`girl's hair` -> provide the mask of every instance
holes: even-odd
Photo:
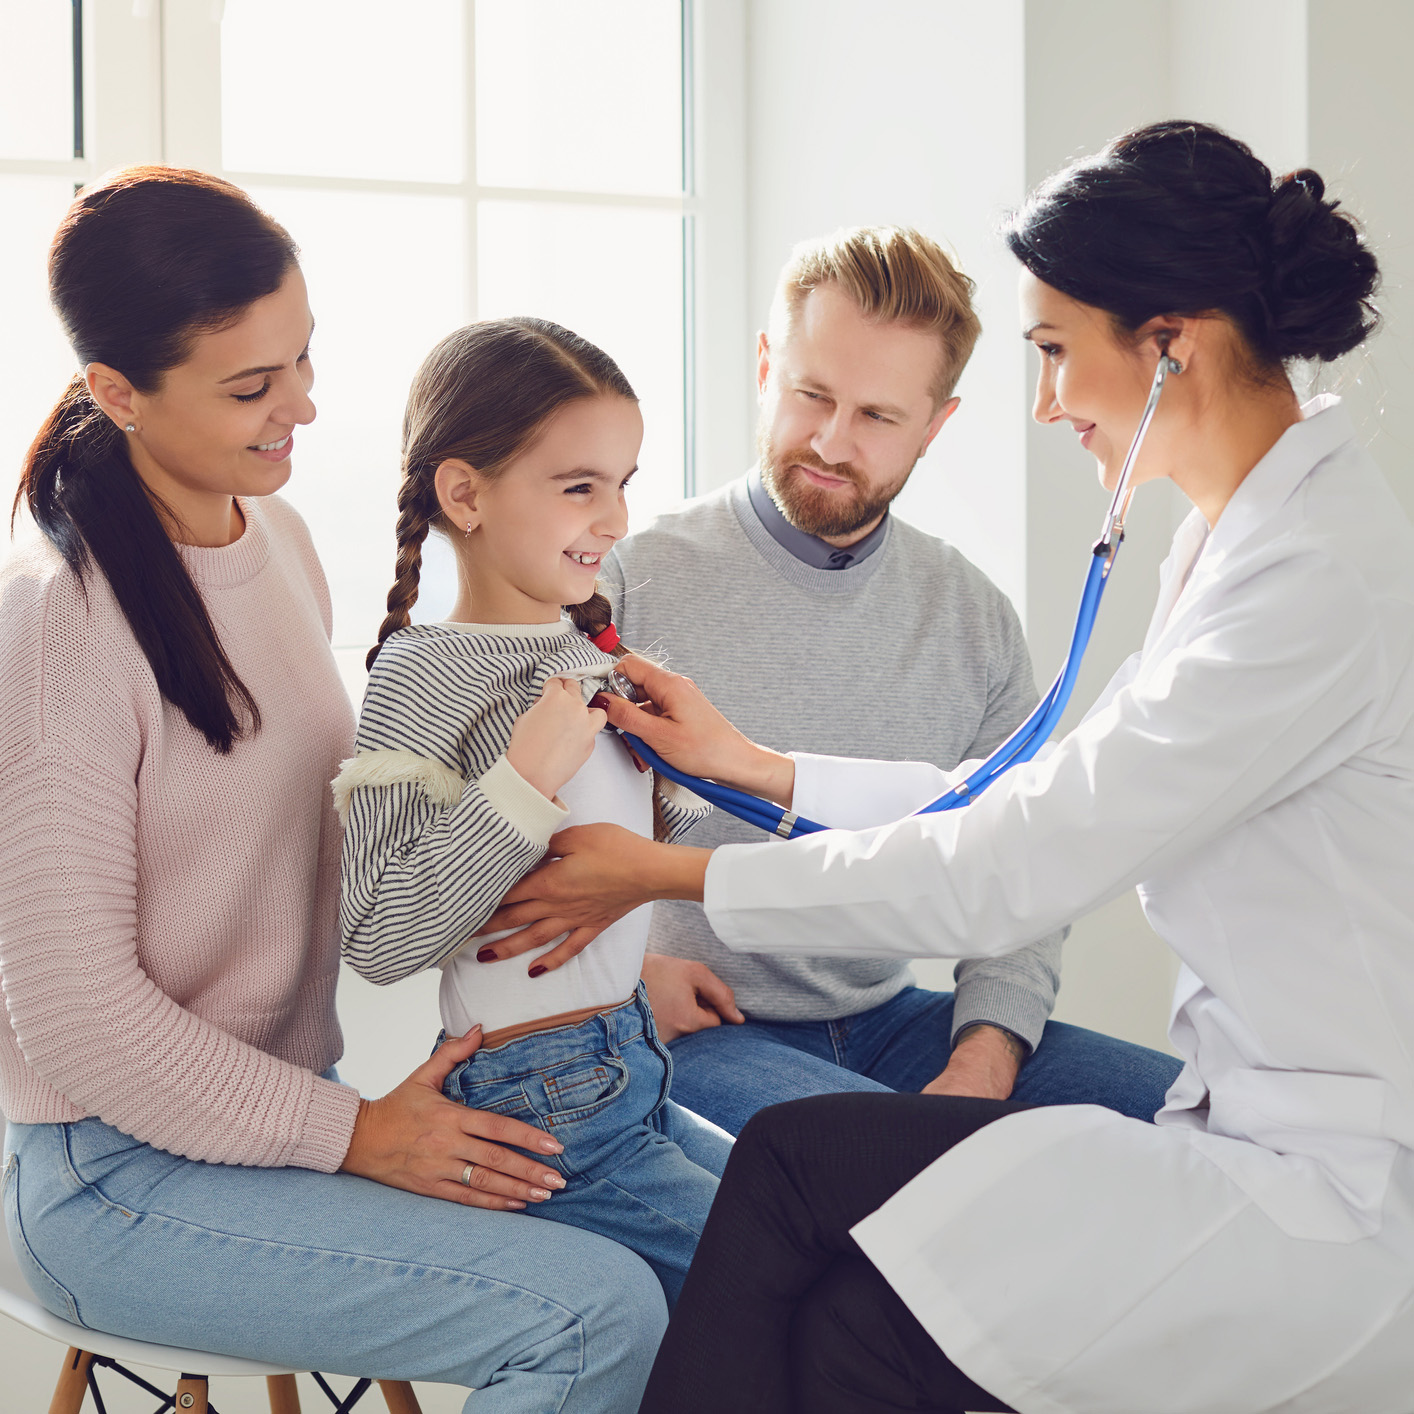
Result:
[[[395,579],[387,598],[388,612],[366,661],[370,670],[386,638],[407,625],[418,594],[422,547],[430,528],[439,528],[454,538],[459,528],[446,524],[435,492],[436,467],[449,458],[467,462],[484,478],[493,479],[533,444],[555,412],[573,401],[610,393],[635,401],[636,395],[616,363],[596,345],[552,322],[526,317],[475,322],[446,337],[432,350],[415,375],[404,418]],[[593,636],[610,623],[610,604],[597,592],[583,604],[565,606],[576,627]]]
[[[49,291],[79,363],[101,362],[117,369],[140,393],[156,393],[166,372],[186,360],[197,335],[230,326],[253,302],[275,292],[298,257],[289,235],[236,187],[201,172],[155,166],[127,168],[80,192],[57,231],[49,256]],[[82,374],[75,376],[27,451],[11,522],[22,504],[81,580],[92,561],[105,577],[156,679],[159,691],[220,754],[261,721],[257,703],[230,663],[200,594],[159,516],[159,509],[176,518],[146,487],[132,465],[123,433],[93,402]]]
[[[1379,322],[1372,298],[1378,285],[1379,267],[1354,220],[1325,197],[1324,182],[1314,170],[1300,169],[1276,180],[1246,145],[1211,125],[1170,120],[1131,131],[1045,181],[1004,225],[1004,237],[1013,254],[1040,280],[1081,302],[1106,310],[1127,333],[1159,315],[1224,315],[1244,338],[1257,374],[1269,376],[1292,358],[1331,361],[1360,344]]]

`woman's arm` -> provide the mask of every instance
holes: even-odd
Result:
[[[103,770],[71,743],[52,739],[0,767],[0,812],[10,825],[0,836],[0,963],[9,1018],[20,1054],[33,1073],[77,1109],[167,1151],[212,1162],[336,1170],[347,1150],[358,1107],[358,1093],[251,1046],[172,999],[145,973],[137,954],[136,758],[129,773]]]

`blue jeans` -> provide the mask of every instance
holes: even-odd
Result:
[[[607,1236],[640,1254],[658,1275],[670,1307],[679,1293],[731,1147],[731,1138],[668,1098],[673,1062],[658,1037],[642,982],[631,1000],[584,1022],[539,1032],[478,1052],[449,1075],[444,1093],[470,1107],[504,1114],[544,1129],[564,1145],[563,1153],[546,1161],[559,1166],[567,1186],[525,1212]]]
[[[675,1070],[674,1093],[679,1102],[736,1136],[751,1116],[767,1105],[823,1094],[858,1092],[918,1092],[945,1068],[950,1054],[954,995],[909,986],[879,1007],[834,1021],[728,1023],[681,1037],[670,1044]],[[1035,1053],[1022,1065],[1012,1099],[1030,1105],[1098,1104],[1135,1118],[1152,1120],[1182,1066],[1166,1054],[1064,1023],[1048,1022]]]
[[[479,1389],[467,1402],[468,1414],[629,1414],[637,1408],[667,1316],[659,1283],[639,1257],[600,1237],[390,1188],[350,1174],[212,1164],[189,1160],[141,1143],[94,1118],[73,1123],[8,1126],[2,1183],[10,1243],[37,1299],[56,1315],[84,1326],[137,1339],[349,1375],[439,1382]]]

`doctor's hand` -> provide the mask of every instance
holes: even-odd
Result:
[[[671,956],[647,953],[641,971],[661,1040],[667,1043],[683,1035],[718,1026],[724,1021],[741,1025],[746,1019],[736,1005],[733,990],[705,964]]]
[[[693,681],[631,655],[619,660],[617,667],[650,701],[644,707],[607,694],[596,694],[591,705],[606,712],[611,725],[637,735],[672,767],[759,795],[789,808],[794,781],[794,761],[788,756],[760,747],[735,728],[709,701]]]
[[[361,1099],[350,1144],[340,1169],[398,1188],[467,1205],[498,1210],[516,1210],[548,1199],[565,1181],[546,1161],[513,1151],[520,1148],[541,1155],[562,1153],[563,1145],[540,1130],[510,1117],[467,1107],[445,1098],[441,1087],[456,1066],[477,1052],[483,1035],[478,1025],[464,1036],[450,1039],[398,1086],[378,1100]]]
[[[924,1088],[921,1093],[1005,1100],[1011,1096],[1020,1067],[1026,1056],[1025,1047],[1019,1039],[1001,1028],[984,1023],[968,1026],[956,1042],[944,1071]]]
[[[569,828],[550,838],[548,858],[515,885],[480,930],[481,935],[508,928],[520,930],[480,948],[477,961],[488,963],[522,954],[567,933],[565,940],[535,961],[532,977],[559,967],[586,947],[602,930],[638,906],[661,898],[702,899],[709,850],[656,843],[622,827],[601,823]]]

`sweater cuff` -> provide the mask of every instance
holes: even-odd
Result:
[[[289,1165],[330,1173],[337,1171],[348,1151],[359,1109],[360,1093],[352,1087],[315,1077],[302,1132],[288,1161]]]
[[[1045,1001],[1030,989],[993,978],[975,978],[958,987],[955,994],[952,1034],[954,1040],[964,1027],[979,1023],[989,1024],[1013,1034],[1034,1053],[1051,1012]]]
[[[565,822],[571,812],[556,801],[549,800],[517,772],[503,753],[476,783],[491,805],[517,830],[542,850],[546,847],[552,834]]]

